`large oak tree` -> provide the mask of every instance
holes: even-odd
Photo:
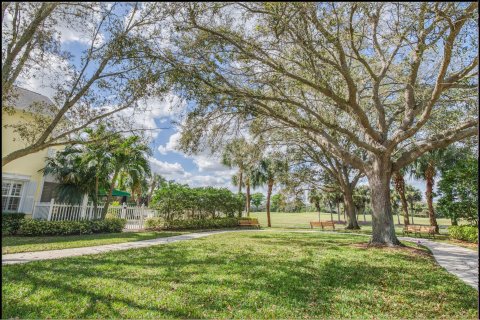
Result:
[[[323,3],[192,3],[179,5],[175,19],[179,32],[172,37],[177,47],[167,58],[177,71],[177,82],[184,95],[197,101],[193,111],[199,114],[222,110],[226,113],[265,117],[282,125],[313,135],[326,151],[366,175],[371,190],[373,213],[371,244],[400,245],[395,233],[390,201],[390,181],[392,174],[409,164],[424,153],[476,134],[478,129],[477,87],[478,11],[476,3]],[[368,155],[363,159],[342,147],[341,140],[345,138]],[[438,129],[436,134],[431,134],[433,128]]]

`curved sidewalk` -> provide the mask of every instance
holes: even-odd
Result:
[[[230,232],[247,232],[268,231],[264,229],[262,230],[224,230],[193,233],[163,238],[159,238],[132,242],[86,247],[55,250],[19,253],[2,255],[2,265],[25,263],[42,260],[56,259],[77,256],[123,250],[140,248],[180,241],[200,238],[215,234]],[[400,237],[399,240],[413,242],[425,246],[431,250],[436,261],[449,272],[455,275],[469,285],[478,290],[478,252],[450,244],[441,243],[422,238]],[[328,231],[317,231],[303,230],[291,232],[326,232],[331,233]],[[369,236],[364,234],[346,233],[341,234]],[[333,233],[341,233],[339,232],[330,232]]]
[[[179,241],[195,239],[205,237],[210,235],[228,232],[247,231],[258,231],[256,230],[221,230],[219,231],[210,231],[186,234],[176,236],[129,242],[96,246],[64,249],[43,251],[8,254],[2,255],[2,265],[25,263],[43,260],[56,259],[93,254],[97,254],[106,252],[123,250],[141,248],[157,245],[165,244]]]
[[[428,248],[432,252],[435,259],[439,265],[443,267],[449,272],[455,275],[469,285],[478,290],[478,260],[478,252],[458,246],[434,241],[423,238],[399,237],[400,240],[404,241],[415,242]]]

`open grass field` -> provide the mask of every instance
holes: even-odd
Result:
[[[423,318],[446,319],[476,319],[478,292],[438,266],[425,250],[412,247],[401,249],[364,248],[367,237],[361,236],[321,233],[272,232],[239,232],[216,235],[200,239],[159,246],[94,255],[16,265],[4,266],[2,274],[2,318],[301,318],[414,319]]]
[[[319,221],[319,216],[317,212],[295,213],[273,212],[271,214],[272,227],[289,228],[310,228],[310,221]],[[251,212],[251,217],[259,218],[259,223],[263,226],[267,226],[267,221],[266,212]],[[414,217],[414,224],[429,225],[429,219],[421,217]],[[437,221],[440,226],[450,226],[451,224],[450,219],[438,218]],[[330,213],[321,213],[320,220],[330,220],[331,216]],[[371,223],[371,215],[365,215],[365,220],[367,223]],[[364,222],[364,215],[359,215],[359,222]],[[338,215],[333,213],[333,219],[338,221]],[[364,226],[363,229],[370,230],[372,229],[368,226]],[[400,214],[400,222],[403,223],[403,216]],[[397,225],[397,216],[394,216],[394,221]],[[343,213],[340,220],[344,221]],[[344,226],[339,225],[340,229]],[[401,227],[396,229],[402,229]]]
[[[2,237],[2,254],[17,253],[23,252],[51,250],[93,246],[127,242],[174,236],[186,232],[126,232],[122,233],[96,234],[87,235],[53,236],[32,237],[10,236],[6,236]]]

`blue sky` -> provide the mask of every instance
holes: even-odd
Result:
[[[140,126],[146,128],[163,128],[151,133],[152,141],[151,146],[153,154],[150,160],[153,171],[159,173],[168,179],[172,179],[182,183],[186,183],[192,186],[211,186],[226,187],[235,192],[236,188],[231,183],[231,177],[236,171],[223,166],[219,159],[207,153],[195,155],[187,155],[175,150],[179,136],[178,130],[172,122],[173,120],[181,121],[180,114],[184,111],[185,105],[171,92],[166,97],[150,99],[148,102],[149,108],[148,112],[134,113],[127,111],[126,115],[132,118]],[[78,67],[82,51],[87,48],[88,40],[86,36],[78,31],[68,27],[59,25],[58,29],[61,33],[61,44],[63,49],[73,54],[73,57],[67,62],[52,56],[52,62],[48,69],[44,69],[39,72],[41,76],[36,78],[29,77],[20,80],[20,85],[26,88],[53,98],[54,91],[49,86],[51,78],[55,78],[55,73],[62,65],[71,64]],[[411,179],[407,177],[407,183],[409,183],[425,192],[424,182]],[[261,188],[257,190],[265,193],[265,188]]]

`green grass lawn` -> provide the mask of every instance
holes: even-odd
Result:
[[[32,237],[10,236],[2,237],[2,254],[36,251],[51,250],[82,247],[128,242],[152,239],[162,237],[174,236],[186,232],[126,232],[122,233],[99,234],[66,236],[54,236]]]
[[[271,212],[271,216],[272,228],[277,229],[282,229],[286,230],[294,228],[295,229],[310,229],[310,221],[319,221],[318,213],[314,212],[298,213]],[[454,240],[448,238],[448,228],[440,228],[440,235],[436,235],[432,240],[456,245],[477,251],[478,249],[478,244]],[[345,230],[343,225],[337,225],[335,231],[357,233],[371,234],[372,229],[371,224],[367,225],[361,225],[361,230]],[[257,218],[262,227],[267,227],[267,221],[266,212],[252,212],[250,216]],[[451,226],[450,219],[438,218],[437,221],[440,226],[446,227]],[[415,224],[429,225],[429,219],[419,217],[414,219]],[[398,236],[403,236],[403,225],[396,225],[395,228]],[[323,220],[331,220],[330,213],[322,213],[320,219]],[[365,219],[367,223],[371,223],[371,215],[366,215]],[[360,222],[364,222],[363,215],[360,215],[359,220]],[[431,239],[428,235],[422,234],[421,237]],[[338,216],[335,213],[333,216],[334,220],[338,220]],[[403,216],[401,215],[399,220],[403,222]],[[468,222],[460,221],[460,224],[465,224]],[[397,217],[394,216],[395,223],[397,223]],[[343,221],[343,216],[340,217]]]
[[[2,274],[2,318],[270,318],[315,318],[400,319],[411,318],[476,319],[478,292],[438,266],[426,250],[364,248],[367,237],[340,234],[273,232],[250,232],[221,234],[194,240],[125,251],[16,265],[4,266]]]
[[[271,217],[272,227],[287,228],[310,228],[310,221],[318,221],[319,217],[317,212],[288,213],[280,212],[272,212]],[[267,221],[266,212],[252,212],[251,217],[259,218],[259,223],[263,226],[267,226]],[[414,217],[415,224],[429,225],[429,218]],[[437,221],[440,226],[450,226],[451,224],[450,219],[438,218]],[[330,213],[321,213],[320,220],[330,220],[331,217]],[[371,223],[371,215],[365,215],[365,220],[367,223]],[[371,231],[371,226],[367,225],[361,225],[362,229]],[[359,217],[359,222],[364,222],[364,218],[362,214]],[[338,221],[338,215],[333,213],[333,219]],[[400,222],[403,223],[403,216],[400,214]],[[401,232],[402,228],[400,225],[396,230]],[[397,225],[397,216],[394,216],[394,221]],[[440,232],[446,232],[446,229],[441,229]],[[345,220],[342,213],[341,220]],[[343,224],[338,227],[343,229]]]

